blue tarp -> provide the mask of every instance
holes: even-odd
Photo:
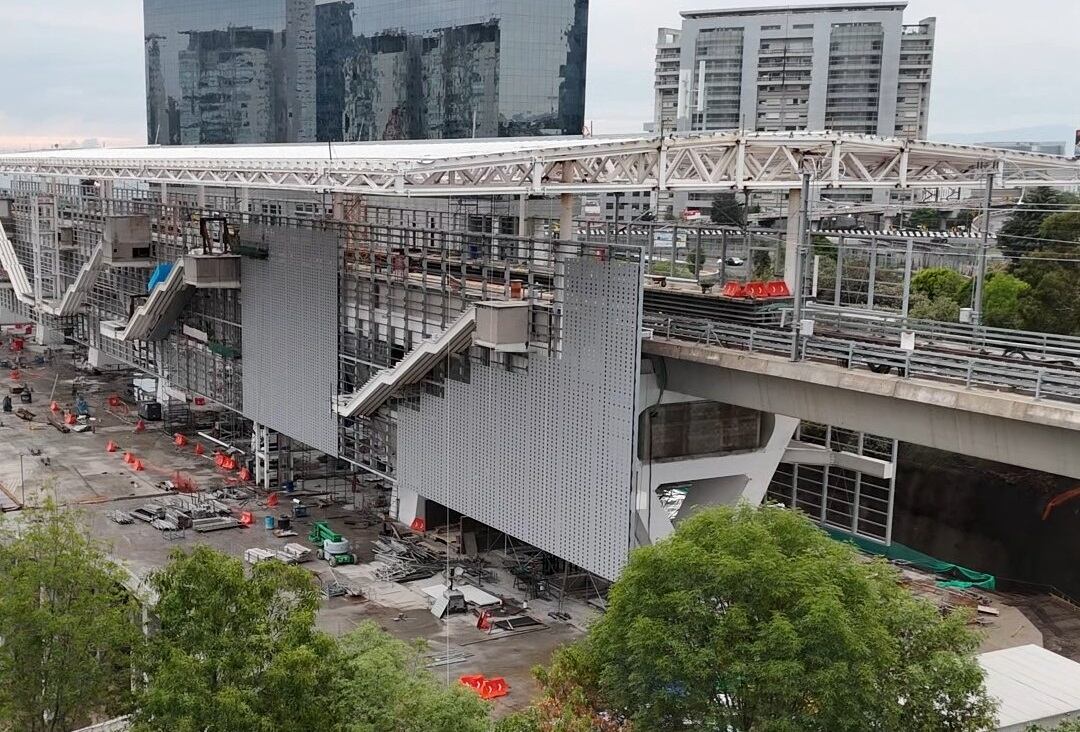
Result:
[[[149,280],[147,288],[148,292],[151,292],[157,285],[165,280],[170,273],[174,264],[170,262],[158,264],[154,270]]]

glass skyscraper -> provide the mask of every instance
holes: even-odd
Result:
[[[200,144],[485,137],[581,133],[583,125],[588,14],[588,0],[165,0],[144,0],[147,86],[148,142],[164,144]]]

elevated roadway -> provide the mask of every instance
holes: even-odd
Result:
[[[1056,400],[911,376],[905,378],[813,360],[793,361],[779,354],[736,349],[716,343],[696,342],[655,332],[642,343],[642,357],[663,360],[671,387],[685,394],[810,421],[877,434],[948,451],[1068,476],[1080,479],[1080,450],[1075,449],[1080,433],[1080,403]],[[1080,390],[1071,393],[1080,401]]]

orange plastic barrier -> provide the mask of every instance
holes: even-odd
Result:
[[[196,443],[194,450],[195,455],[201,456],[205,454],[205,447],[200,443]]]
[[[744,292],[743,287],[738,281],[730,281],[725,284],[721,295],[728,297],[744,297]]]
[[[240,523],[245,526],[251,526],[254,522],[254,517],[251,511],[243,511],[240,516]]]
[[[64,421],[65,425],[74,425],[77,423],[77,419],[76,415],[70,412],[65,413]]]
[[[791,293],[785,281],[781,280],[775,280],[767,283],[766,287],[767,297],[790,297]]]
[[[411,522],[410,527],[411,529],[418,532],[422,532],[426,531],[426,524],[425,520],[421,517],[417,517]]]
[[[55,401],[50,402],[50,411],[54,413],[61,411],[59,404]]]
[[[134,430],[136,432],[144,432],[146,428],[145,421],[140,418],[136,423]]]
[[[113,440],[109,440],[106,445],[106,451],[111,453],[118,451],[118,446]]]
[[[174,444],[178,447],[183,447],[188,444],[188,440],[184,434],[180,433],[174,433]]]
[[[755,298],[763,298],[768,296],[766,284],[760,281],[753,281],[746,284],[744,291],[745,296]]]
[[[459,682],[464,685],[479,691],[485,682],[485,677],[482,675],[464,675],[459,678]]]
[[[508,695],[509,691],[509,686],[503,677],[495,677],[497,678],[487,679],[480,688],[480,695],[482,699],[488,700]]]

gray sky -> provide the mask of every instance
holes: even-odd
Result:
[[[145,122],[141,0],[0,0],[0,67],[5,69],[0,86],[0,148],[21,148],[93,140],[116,144],[145,142]],[[1028,132],[1064,140],[1070,130],[1080,127],[1080,91],[1076,81],[1080,49],[1075,37],[1080,27],[1080,1],[1066,0],[910,0],[906,18],[911,22],[933,15],[938,19],[930,125],[931,137],[1034,128]],[[591,0],[587,118],[596,134],[635,131],[652,115],[652,66],[656,27],[680,25],[679,11],[712,7],[781,4],[780,0]]]

